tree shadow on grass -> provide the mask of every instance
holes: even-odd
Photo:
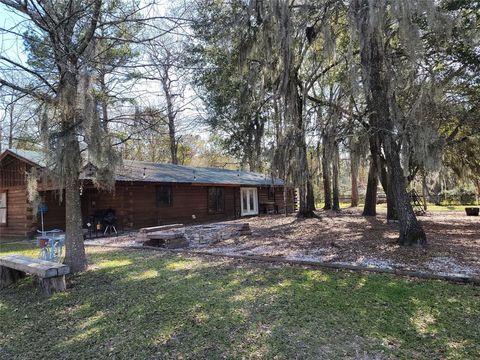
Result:
[[[330,358],[388,357],[393,354],[399,357],[446,357],[456,351],[468,357],[478,351],[479,335],[474,329],[474,321],[479,321],[478,288],[471,286],[461,286],[435,281],[412,281],[392,276],[333,271],[329,272],[302,268],[273,266],[243,261],[189,257],[143,251],[111,251],[96,253],[91,256],[95,268],[75,278],[75,286],[66,293],[44,298],[35,293],[26,281],[5,291],[0,301],[0,332],[6,336],[0,343],[3,352],[14,358],[79,358],[103,358],[107,357],[130,358]],[[464,329],[465,324],[473,326]]]

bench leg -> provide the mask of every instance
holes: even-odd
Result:
[[[62,276],[55,277],[49,278],[43,278],[35,277],[35,281],[38,288],[46,295],[50,295],[54,293],[54,292],[58,292],[65,291],[66,287],[65,277],[64,275]]]
[[[14,283],[18,280],[25,277],[26,275],[25,273],[20,271],[3,266],[0,266],[0,289],[4,288]]]

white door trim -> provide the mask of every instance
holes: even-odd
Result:
[[[240,190],[241,216],[256,215],[258,215],[258,191],[256,187],[241,187]],[[243,205],[245,205],[244,200],[244,196],[246,196],[246,207]],[[251,204],[252,206],[251,198],[253,198],[253,208],[252,208]]]

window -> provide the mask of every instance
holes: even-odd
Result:
[[[171,186],[157,186],[156,189],[156,206],[159,207],[171,207],[173,203],[172,194],[172,190]]]
[[[7,224],[7,194],[6,192],[2,192],[1,194],[0,192],[0,224]]]
[[[224,189],[220,187],[212,187],[208,188],[208,213],[210,214],[223,213],[224,211]]]

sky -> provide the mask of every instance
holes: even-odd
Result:
[[[0,27],[8,31],[0,31],[0,54],[13,60],[23,63],[26,61],[26,56],[22,40],[19,36],[9,32],[21,33],[26,30],[27,21],[22,17],[15,13],[7,9],[4,5],[0,5]]]
[[[0,27],[4,29],[0,34],[0,55],[26,66],[27,57],[21,37],[16,34],[20,34],[26,31],[27,21],[23,16],[9,10],[4,5],[0,5]],[[150,81],[147,80],[139,82],[133,86],[130,84],[120,84],[117,86],[123,86],[127,85],[128,91],[135,100],[138,106],[156,106],[162,108],[164,105],[163,95],[159,81]],[[196,134],[200,134],[203,138],[207,138],[208,134],[202,126],[192,129],[192,119],[197,119],[201,114],[203,110],[202,105],[192,88],[188,86],[185,92],[185,96],[186,110],[181,113],[182,120],[182,124],[179,124],[179,129],[190,132],[194,129]],[[171,1],[157,1],[155,6],[150,11],[149,15],[164,15],[167,11],[167,4],[171,4]],[[4,106],[0,106],[0,120],[6,116]],[[134,106],[128,104],[123,107],[123,111],[133,111]],[[15,69],[11,68],[11,72],[4,73],[0,73],[0,76],[9,76],[15,74]],[[198,124],[198,121],[194,121],[193,124]],[[0,62],[3,67],[6,65]]]
[[[6,57],[22,64],[26,64],[27,56],[25,53],[23,43],[20,37],[14,34],[3,31],[0,34],[0,56]],[[0,5],[0,27],[8,31],[21,32],[25,30],[25,20],[20,16],[10,11],[6,10],[5,6]],[[6,117],[6,114],[4,106],[0,106],[0,121]],[[9,129],[4,128],[0,130],[6,133]],[[6,145],[6,139],[3,140],[3,145]],[[0,72],[0,76],[4,76],[4,74]],[[3,139],[6,136],[2,136]]]

